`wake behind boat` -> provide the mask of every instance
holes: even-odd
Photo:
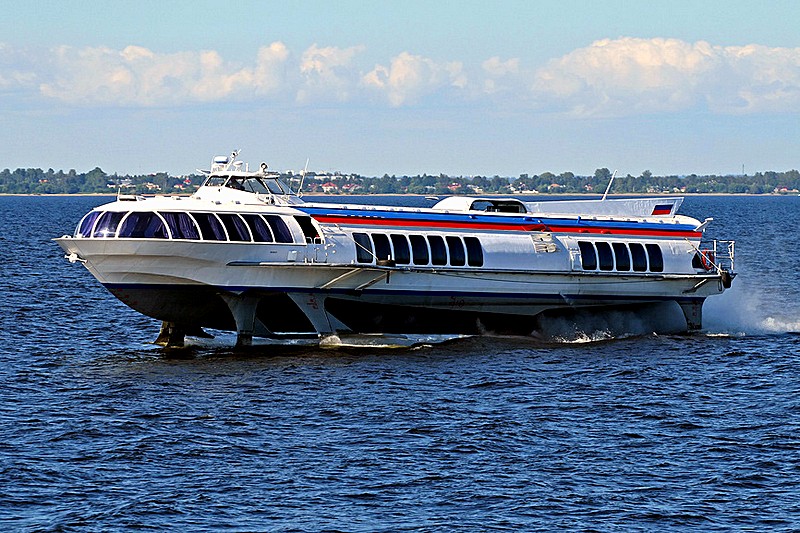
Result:
[[[332,336],[338,334],[473,334],[492,333],[528,335],[536,331],[538,315],[582,308],[623,308],[675,301],[684,313],[687,330],[701,329],[704,300],[729,288],[734,277],[734,242],[702,239],[708,223],[677,214],[682,197],[526,202],[513,198],[446,197],[429,208],[419,208],[306,202],[263,163],[252,172],[234,154],[215,158],[201,187],[190,197],[164,196],[119,196],[116,201],[95,208],[81,219],[73,235],[56,239],[70,261],[81,263],[114,295],[134,310],[163,322],[158,344],[182,346],[185,335],[205,335],[203,327],[237,332],[237,345],[249,345],[254,337]]]

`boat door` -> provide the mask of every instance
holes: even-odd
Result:
[[[306,256],[308,261],[314,263],[322,263],[327,262],[327,252],[326,248],[322,242],[321,238],[316,238],[312,241],[307,243],[306,248],[307,246]]]
[[[323,262],[327,262],[327,250],[323,240],[321,231],[314,221],[308,216],[294,216],[302,230],[306,245],[306,261],[314,263]]]

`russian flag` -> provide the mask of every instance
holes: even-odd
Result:
[[[656,205],[651,215],[668,215],[672,212],[673,204],[662,204],[660,205]]]

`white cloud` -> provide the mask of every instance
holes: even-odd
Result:
[[[461,62],[452,62],[440,64],[428,58],[411,54],[407,52],[403,52],[391,60],[390,66],[377,65],[373,70],[362,77],[363,86],[376,90],[385,95],[392,106],[400,106],[404,104],[414,103],[424,96],[434,93],[446,87],[465,88],[468,82]]]
[[[226,101],[271,100],[309,104],[322,101],[354,105],[375,99],[394,107],[458,101],[520,109],[565,112],[580,116],[613,116],[649,113],[675,113],[694,108],[706,108],[716,113],[800,112],[800,49],[770,48],[758,45],[720,47],[702,41],[691,43],[675,39],[626,38],[600,40],[535,68],[519,58],[490,57],[480,62],[440,61],[405,51],[371,68],[363,64],[364,46],[341,48],[314,44],[300,54],[293,54],[281,41],[259,48],[253,62],[242,64],[227,60],[214,50],[190,51],[166,54],[131,44],[121,50],[104,47],[79,48],[63,46],[48,51],[20,49],[0,43],[0,91],[38,94],[71,105],[98,106],[157,106]]]
[[[184,52],[169,54],[159,54],[140,46],[129,46],[120,51],[103,47],[78,49],[64,45],[53,51],[51,80],[41,83],[40,90],[43,95],[73,104],[90,105],[118,105],[141,106],[177,105],[193,102],[205,102],[269,94],[283,87],[283,66],[289,53],[281,42],[259,50],[255,68],[244,68],[226,63],[216,51]]]
[[[702,41],[690,43],[674,39],[652,39],[622,38],[614,40],[601,40],[556,59],[537,71],[533,88],[534,94],[548,104],[560,107],[578,115],[622,115],[636,113],[675,112],[698,106],[705,106],[717,113],[739,113],[773,111],[800,111],[800,49],[779,49],[753,45],[738,47],[719,47]]]
[[[503,61],[498,57],[494,56],[484,61],[481,65],[484,77],[482,87],[484,94],[491,94],[513,90],[519,90],[523,88],[520,85],[520,63],[519,58],[513,58]]]
[[[275,42],[267,47],[261,47],[258,52],[256,66],[253,72],[253,86],[257,95],[266,95],[280,90],[286,85],[286,64],[289,57],[289,51],[283,43],[279,42]]]
[[[484,61],[481,66],[486,73],[495,77],[499,77],[511,74],[516,74],[520,71],[518,58],[514,58],[503,61],[498,57],[494,56]]]
[[[29,89],[35,86],[37,78],[35,60],[24,50],[17,50],[4,43],[0,43],[0,91],[12,90]]]
[[[365,49],[362,45],[344,49],[333,47],[319,47],[314,44],[303,53],[299,67],[303,79],[302,84],[297,93],[297,101],[304,102],[315,99],[346,101],[350,98],[352,89],[357,86],[358,75],[352,64],[354,57]]]

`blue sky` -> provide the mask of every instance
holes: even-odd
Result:
[[[0,168],[33,167],[131,173],[168,171],[177,175],[208,166],[211,156],[241,147],[243,159],[256,163],[264,159],[277,169],[300,168],[308,157],[314,170],[340,170],[368,175],[433,173],[499,175],[570,171],[588,175],[601,166],[636,175],[647,169],[656,174],[731,173],[800,168],[800,2],[499,1],[495,2],[372,1],[300,2],[131,1],[85,2],[4,2],[0,36]]]

